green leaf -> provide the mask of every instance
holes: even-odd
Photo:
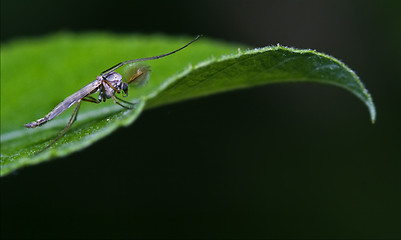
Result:
[[[100,104],[82,103],[77,120],[64,136],[49,149],[39,154],[35,154],[47,146],[59,133],[64,128],[72,113],[74,106],[55,119],[38,128],[24,129],[23,125],[44,116],[55,106],[65,98],[96,78],[100,72],[121,61],[157,55],[171,51],[187,43],[191,39],[182,37],[169,37],[158,35],[147,36],[137,35],[115,35],[95,33],[78,35],[65,33],[61,33],[41,38],[16,41],[3,44],[1,54],[1,176],[19,168],[63,156],[84,148],[122,126],[129,126],[144,109],[225,91],[271,83],[298,82],[315,82],[335,85],[348,90],[362,100],[369,109],[372,121],[375,121],[375,107],[369,94],[353,71],[334,58],[311,50],[300,50],[278,46],[249,50],[239,50],[241,46],[214,41],[204,38],[178,53],[161,59],[147,62],[152,68],[151,79],[145,87],[130,89],[130,95],[126,100],[136,103],[134,110],[125,110],[110,101]]]

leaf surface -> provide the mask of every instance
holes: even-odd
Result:
[[[152,71],[150,79],[146,86],[130,89],[129,96],[125,100],[136,103],[134,110],[126,110],[114,104],[112,100],[100,104],[82,103],[76,123],[49,149],[39,154],[35,154],[49,144],[65,126],[73,112],[73,107],[55,119],[40,127],[26,130],[23,125],[44,116],[55,106],[65,98],[95,79],[100,72],[121,61],[158,55],[177,49],[189,41],[189,38],[179,37],[128,35],[115,35],[95,33],[78,35],[65,33],[61,33],[41,38],[3,43],[1,56],[1,176],[19,168],[63,156],[86,147],[120,127],[131,125],[144,109],[226,91],[272,83],[301,82],[314,82],[335,85],[346,89],[362,100],[369,109],[371,120],[375,120],[375,107],[369,94],[354,72],[338,60],[312,50],[301,50],[276,46],[250,50],[246,50],[241,46],[210,40],[204,38],[180,52],[162,59],[147,62],[151,67]]]

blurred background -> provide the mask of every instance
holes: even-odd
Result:
[[[145,111],[134,124],[127,128],[122,128],[88,148],[64,158],[22,169],[1,179],[1,238],[61,239],[86,238],[191,238],[282,239],[320,238],[401,239],[401,122],[400,105],[401,1],[149,1],[59,1],[1,0],[1,43],[38,37],[61,31],[81,32],[100,31],[119,33],[157,33],[194,36],[200,33],[209,38],[256,47],[279,44],[299,48],[310,48],[337,57],[356,72],[372,95],[378,114],[376,125],[371,125],[367,109],[356,97],[340,88],[313,84],[292,84],[272,85],[221,94]]]

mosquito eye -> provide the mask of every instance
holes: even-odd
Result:
[[[123,82],[121,86],[122,91],[124,92],[124,96],[127,96],[128,94],[128,84],[125,82]]]
[[[128,91],[128,84],[124,82],[123,82],[121,87],[123,91]]]

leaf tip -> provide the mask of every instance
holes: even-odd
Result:
[[[369,106],[369,108],[371,119],[371,123],[374,124],[375,124],[376,118],[376,112],[375,108],[373,104],[373,101],[371,106]]]
[[[375,124],[376,120],[376,109],[370,94],[368,93],[366,89],[365,88],[365,92],[367,99],[366,98],[365,103],[368,108],[370,115],[372,125],[373,124]]]

